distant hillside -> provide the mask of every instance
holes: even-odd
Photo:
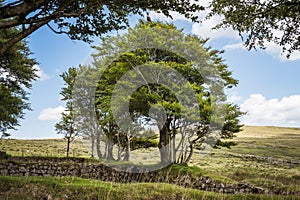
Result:
[[[300,128],[281,127],[271,126],[244,126],[243,129],[243,131],[237,134],[238,139],[239,138],[248,137],[266,138],[279,137],[283,137],[287,136],[287,135],[296,137],[300,137]]]

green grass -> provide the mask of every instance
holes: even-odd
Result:
[[[176,199],[237,199],[242,200],[251,199],[296,199],[296,197],[290,196],[252,195],[254,194],[240,195],[229,195],[218,193],[208,192],[192,189],[184,188],[170,184],[158,183],[133,183],[127,184],[115,183],[71,177],[8,177],[2,176],[0,179],[0,193],[1,199],[47,199],[48,195],[53,199],[125,199],[129,200],[134,199],[148,199],[146,200],[157,199],[167,200]]]
[[[293,128],[269,127],[245,126],[243,131],[230,141],[238,143],[230,149],[225,148],[215,149],[208,155],[203,157],[196,150],[188,167],[186,166],[173,166],[171,173],[189,173],[192,177],[206,176],[224,183],[230,183],[247,182],[271,191],[282,189],[292,191],[300,191],[300,130]],[[26,140],[0,139],[0,150],[4,150],[9,154],[15,156],[42,156],[65,157],[65,146],[66,142],[62,139],[36,140]],[[78,140],[71,144],[71,156],[80,157],[89,157],[88,152]],[[140,191],[144,187],[155,187],[158,185],[153,183],[151,184],[142,184]],[[177,191],[173,187],[168,185],[168,189]],[[106,183],[99,183],[102,189]],[[126,185],[119,185],[121,189],[128,186]],[[52,179],[59,182],[60,179]],[[207,195],[211,193],[200,193],[203,194]],[[140,150],[144,152],[149,150]],[[109,194],[104,192],[105,196]],[[223,196],[219,198],[228,198]],[[114,193],[113,190],[109,193]]]

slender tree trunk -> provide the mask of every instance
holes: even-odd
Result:
[[[127,146],[126,150],[127,150],[125,155],[124,158],[125,161],[129,161],[130,157],[130,155],[131,147],[130,149],[131,141],[130,134],[127,134]]]
[[[100,147],[101,147],[100,144],[101,140],[100,139],[100,135],[97,135],[96,140],[96,150],[98,158],[102,158],[102,155]]]
[[[117,136],[118,148],[118,152],[117,159],[118,161],[121,160],[121,152],[122,154],[121,147],[122,149],[120,139],[120,135],[118,132]]]
[[[91,133],[91,157],[94,158],[94,154],[95,142],[95,137],[94,133]]]
[[[175,128],[173,128],[173,132],[172,143],[172,154],[173,152],[172,156],[174,156],[170,159],[174,162],[176,162],[176,154],[177,150],[176,152],[176,146],[175,141],[176,137],[174,136],[176,136],[176,132]]]
[[[190,147],[190,151],[188,156],[184,162],[184,164],[187,164],[190,160],[193,154],[193,144],[190,144],[189,149]]]
[[[71,140],[70,142],[71,138],[69,137],[67,137],[67,148],[66,153],[67,159],[69,156],[69,152],[70,146]]]

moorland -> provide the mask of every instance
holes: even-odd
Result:
[[[267,191],[265,194],[227,194],[201,190],[163,182],[150,182],[133,183],[111,182],[77,177],[73,176],[59,177],[53,177],[27,176],[23,177],[9,176],[0,176],[0,195],[6,199],[30,199],[34,198],[38,199],[42,198],[47,199],[300,199],[300,129],[268,126],[244,126],[243,131],[237,134],[237,136],[226,142],[231,142],[237,144],[228,149],[224,147],[215,149],[205,156],[199,151],[195,152],[190,163],[186,166],[174,166],[171,172],[180,174],[183,170],[187,174],[195,179],[198,177],[208,177],[212,180],[225,184],[230,184],[237,185],[242,183],[249,184]],[[61,158],[65,157],[65,141],[60,139],[25,140],[13,139],[0,139],[0,151],[5,151],[11,158],[42,157]],[[99,161],[91,159],[88,151],[78,138],[71,146],[70,156],[76,158],[83,158],[95,162]]]

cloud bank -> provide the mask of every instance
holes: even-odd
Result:
[[[300,126],[300,95],[293,95],[279,99],[276,98],[272,99],[267,99],[261,94],[253,94],[241,104],[240,103],[241,110],[247,112],[246,116],[241,117],[241,123],[248,125],[263,125],[284,126],[294,126],[292,127]]]

